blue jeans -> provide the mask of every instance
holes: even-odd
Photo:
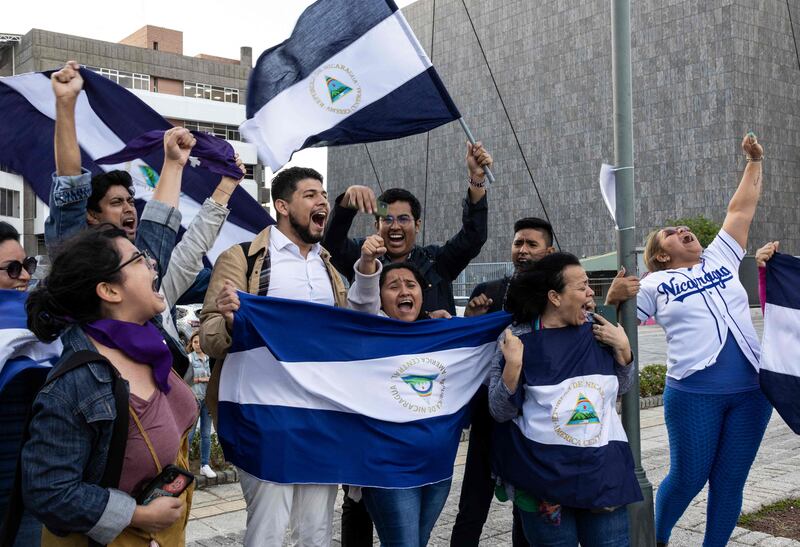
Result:
[[[363,488],[363,500],[372,519],[379,536],[382,547],[423,547],[427,545],[432,530],[446,502],[451,486],[451,478],[436,483],[420,487],[403,489]]]
[[[191,446],[196,429],[199,422],[201,432],[200,457],[201,466],[210,464],[210,456],[211,442],[210,437],[211,419],[204,399],[199,402],[200,411],[198,421],[189,433],[189,446]]]
[[[525,535],[529,543],[538,547],[577,547],[579,542],[582,547],[626,547],[630,545],[628,530],[628,516],[626,507],[621,507],[612,512],[594,512],[584,509],[577,509],[562,507],[560,524],[555,525],[550,522],[538,512],[519,511]]]

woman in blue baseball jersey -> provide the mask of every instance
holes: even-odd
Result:
[[[658,489],[656,504],[656,537],[660,545],[666,545],[675,524],[697,493],[709,482],[705,546],[725,546],[740,514],[744,484],[771,415],[771,406],[760,390],[758,376],[760,345],[751,319],[747,294],[739,279],[738,269],[745,252],[749,229],[761,194],[763,149],[751,132],[741,142],[748,161],[740,183],[729,204],[722,229],[706,250],[687,227],[666,227],[651,233],[646,243],[645,260],[650,273],[642,279],[637,301],[639,320],[654,317],[666,332],[668,344],[666,389],[664,395],[665,415],[670,447],[670,471]]]

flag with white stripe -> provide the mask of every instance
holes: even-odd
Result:
[[[459,118],[458,110],[413,32],[393,0],[319,0],[302,12],[290,39],[262,53],[250,77],[247,104],[247,120],[239,127],[248,142],[256,144],[260,160],[275,171],[288,162],[294,152],[312,146],[329,146],[371,142],[398,138],[424,132]]]
[[[62,343],[57,340],[49,345],[38,340],[27,328],[27,317],[25,309],[25,302],[27,298],[27,293],[13,290],[0,290],[0,394],[18,375],[23,374],[33,373],[38,381],[43,382],[49,369],[58,361],[62,351]]]
[[[800,356],[800,291],[800,259],[786,254],[776,253],[766,264],[766,302],[764,312],[764,327],[759,377],[762,390],[784,420],[795,433],[800,434]]]
[[[615,371],[614,358],[609,348],[601,346],[594,338],[590,323],[575,328],[543,329],[519,336],[525,347],[520,385],[512,399],[521,411],[515,419],[495,425],[492,454],[494,471],[506,482],[541,500],[569,507],[591,509],[624,505],[641,500],[642,496],[634,471],[633,459],[620,418],[616,411],[616,400],[619,386]]]
[[[236,313],[232,337],[233,342],[221,373],[217,428],[227,459],[254,476],[276,483],[344,484],[406,489],[450,478],[461,432],[468,419],[468,404],[485,377],[500,332],[511,320],[504,312],[476,318],[406,322],[308,302],[240,294],[241,307]]]
[[[120,151],[131,141],[150,131],[170,129],[172,125],[127,89],[88,69],[81,68],[84,85],[77,102],[75,115],[82,165],[94,175],[116,169],[128,171],[134,179],[138,209],[151,198],[164,158],[163,147],[159,147],[138,159],[115,165],[99,165],[93,161]],[[52,71],[0,78],[0,116],[4,120],[0,127],[0,165],[24,176],[40,199],[47,203],[55,165],[53,142],[55,122],[55,102],[49,77]],[[273,222],[267,213],[243,188],[238,187],[229,201],[231,212],[209,256],[212,260],[227,248],[240,242],[252,240],[254,235]],[[179,206],[184,229],[199,211],[203,201],[211,195],[221,177],[201,167],[188,164],[183,172],[182,193]]]

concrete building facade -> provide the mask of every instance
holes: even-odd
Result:
[[[8,35],[0,36],[0,76],[58,68],[67,60],[72,59],[129,89],[146,103],[175,125],[212,133],[231,142],[247,167],[247,175],[241,185],[268,210],[271,204],[263,167],[258,163],[255,146],[242,142],[237,128],[245,119],[245,106],[247,83],[252,66],[252,49],[242,46],[240,59],[228,59],[207,55],[192,57],[183,55],[183,32],[147,25],[117,43],[34,29],[21,36]],[[38,200],[19,175],[0,172],[0,219],[16,225],[23,235],[23,243],[27,251],[34,254],[44,254],[43,224],[48,212],[45,204]],[[20,205],[15,208],[15,199]]]
[[[749,253],[768,240],[780,239],[785,252],[800,253],[800,66],[790,15],[800,22],[800,0],[755,3],[744,0],[640,0],[631,4],[637,241],[642,242],[650,230],[676,218],[701,215],[720,223],[745,166],[739,143],[748,130],[756,132],[765,147],[764,192],[750,237]],[[490,211],[489,240],[476,262],[509,261],[513,221],[522,216],[545,216],[466,13],[471,17],[562,249],[588,256],[615,250],[614,225],[603,203],[597,180],[602,162],[613,163],[613,131],[610,3],[606,0],[553,1],[505,0],[466,0],[467,13],[461,0],[419,0],[403,11],[472,130],[494,155],[497,183],[489,189]],[[455,122],[424,135],[368,145],[382,187],[408,187],[424,204],[424,241],[443,242],[459,228],[461,199],[465,196],[464,134]],[[351,184],[366,184],[380,191],[363,145],[329,149],[328,178],[332,198]],[[351,233],[361,236],[372,231],[370,219],[360,218]]]

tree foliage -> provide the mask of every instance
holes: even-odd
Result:
[[[668,224],[674,226],[686,226],[690,228],[692,232],[698,239],[701,245],[705,248],[712,242],[721,228],[721,225],[709,219],[702,215],[698,215],[694,217],[686,217],[668,221]]]

